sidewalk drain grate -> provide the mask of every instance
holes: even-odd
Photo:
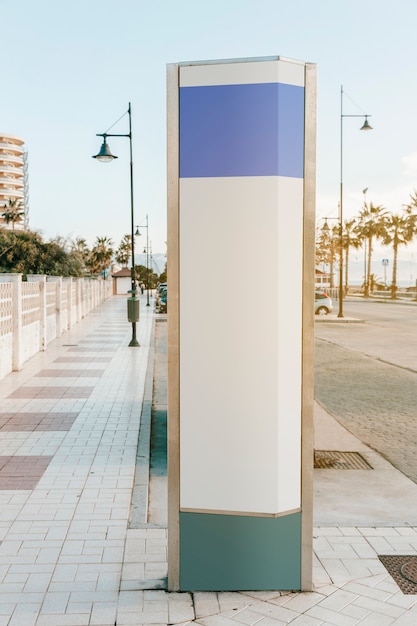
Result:
[[[354,469],[358,470],[367,469],[373,469],[371,465],[357,452],[348,452],[330,451],[314,450],[314,469]]]
[[[412,556],[408,555],[379,555],[378,558],[404,594],[417,594],[417,555]]]

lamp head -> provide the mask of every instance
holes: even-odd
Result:
[[[372,130],[372,128],[369,123],[367,119],[367,116],[365,116],[365,120],[360,130]]]
[[[136,228],[135,236],[141,236],[141,234],[139,230],[139,227]]]
[[[325,218],[325,222],[321,230],[323,231],[321,232],[328,232],[330,230],[327,220],[327,218]]]
[[[92,158],[94,158],[102,162],[109,162],[119,157],[116,157],[118,156],[112,154],[109,146],[107,143],[106,136],[104,136],[103,142],[101,146],[100,150],[98,154],[93,156]]]

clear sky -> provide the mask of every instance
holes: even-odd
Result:
[[[110,236],[117,245],[130,228],[129,141],[120,137],[108,141],[118,160],[103,165],[90,157],[98,152],[102,139],[94,135],[107,130],[132,104],[135,222],[141,226],[149,215],[149,235],[154,253],[166,253],[166,64],[175,62],[279,55],[318,64],[317,205],[317,216],[338,216],[340,176],[340,88],[344,88],[343,114],[369,114],[373,132],[358,132],[362,120],[344,118],[343,178],[344,182],[344,218],[357,214],[363,202],[363,189],[368,187],[367,200],[398,212],[417,186],[417,37],[417,0],[409,0],[63,0],[0,0],[1,49],[2,55],[0,111],[0,131],[24,138],[29,155],[30,205],[30,228],[41,231],[45,237],[84,237],[91,245],[97,236]],[[129,130],[126,116],[110,132],[124,133]],[[248,253],[254,253],[260,242],[254,242]]]

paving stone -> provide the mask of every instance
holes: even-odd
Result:
[[[341,626],[359,623],[364,626],[394,624],[401,626],[417,623],[417,598],[403,596],[376,557],[380,549],[385,548],[393,553],[406,549],[417,553],[417,527],[411,526],[321,526],[314,528],[314,593],[253,592],[211,593],[169,593],[165,591],[167,571],[166,553],[167,533],[165,528],[128,528],[130,499],[133,486],[140,411],[145,379],[152,312],[140,320],[141,350],[132,352],[125,344],[125,330],[116,343],[92,337],[81,328],[111,333],[114,327],[108,313],[112,311],[124,321],[118,326],[129,331],[125,322],[125,302],[116,298],[103,305],[103,315],[82,321],[71,336],[81,350],[47,348],[55,351],[31,362],[31,374],[7,391],[0,417],[0,454],[7,456],[53,457],[37,485],[22,492],[0,490],[0,562],[0,618],[0,626],[26,626],[24,614],[31,626],[106,626],[133,624],[187,624],[192,621],[209,626],[255,625],[278,626],[290,623],[296,626]],[[80,375],[89,382],[81,384]],[[135,384],[129,378],[134,372]],[[71,431],[66,430],[71,419]]]

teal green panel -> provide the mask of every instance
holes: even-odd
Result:
[[[301,512],[276,518],[182,512],[180,516],[180,589],[184,591],[271,590],[299,590],[301,586]]]

